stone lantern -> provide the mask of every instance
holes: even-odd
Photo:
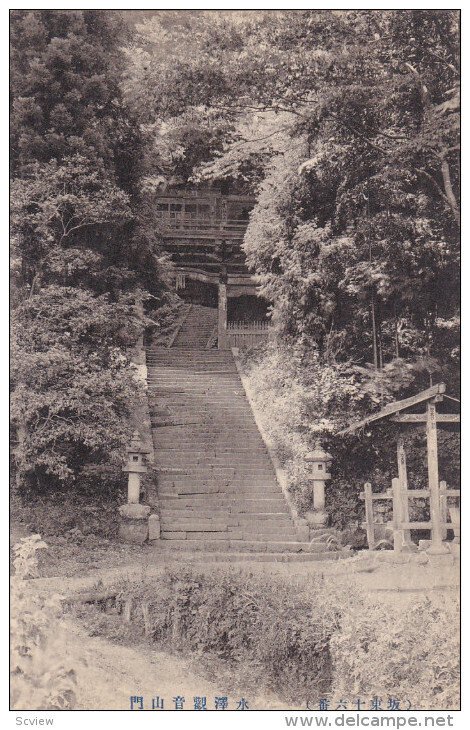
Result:
[[[313,484],[313,512],[308,512],[305,516],[308,522],[311,527],[321,527],[325,525],[327,520],[327,514],[325,510],[325,482],[332,477],[328,471],[333,457],[321,447],[321,442],[317,439],[314,450],[308,454],[305,460],[311,465],[309,479]]]
[[[122,470],[128,473],[128,504],[138,504],[140,500],[140,493],[141,475],[147,473],[147,468],[144,462],[144,455],[151,452],[144,448],[137,430],[134,431],[130,445],[126,450],[128,457],[127,463]]]
[[[149,528],[148,520],[151,508],[147,505],[140,504],[140,497],[141,475],[147,472],[143,457],[150,452],[143,447],[138,431],[134,431],[130,445],[126,448],[128,459],[123,471],[128,473],[128,502],[119,508],[121,519],[119,534],[122,539],[127,542],[142,543],[147,539]]]

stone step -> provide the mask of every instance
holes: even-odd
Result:
[[[259,534],[264,535],[272,539],[277,536],[284,535],[294,536],[298,533],[293,526],[287,521],[281,525],[273,524],[267,521],[259,520],[256,524],[252,523],[242,524],[231,524],[228,520],[227,515],[220,515],[215,519],[200,521],[196,518],[188,514],[184,513],[181,517],[168,517],[162,514],[161,519],[162,528],[168,531],[173,531],[177,528],[183,531],[193,529],[193,531],[203,531],[207,530],[218,531],[226,531],[247,534]]]
[[[172,466],[167,465],[166,469],[159,463],[158,476],[160,482],[170,481],[175,482],[179,482],[194,481],[199,484],[204,484],[208,478],[212,482],[220,482],[224,484],[233,483],[233,481],[243,484],[248,480],[252,479],[251,485],[259,487],[268,486],[277,486],[273,471],[264,466],[256,470],[256,468],[245,471],[235,468],[229,473],[226,472],[222,473],[208,461],[205,469],[203,464],[197,465],[186,464],[183,462],[171,461]]]
[[[182,477],[191,475],[192,476],[202,473],[206,462],[207,466],[203,473],[214,472],[219,472],[219,470],[228,471],[232,474],[245,476],[250,474],[259,477],[266,476],[268,481],[273,481],[274,471],[267,460],[263,459],[261,455],[257,463],[254,460],[246,464],[231,458],[231,454],[226,454],[229,462],[225,468],[219,461],[215,461],[216,457],[210,457],[204,458],[204,452],[199,455],[203,457],[200,461],[190,460],[185,460],[177,458],[171,459],[166,451],[160,450],[161,457],[165,457],[165,462],[159,461],[156,471],[163,476],[177,476]]]
[[[195,485],[190,483],[178,485],[170,482],[159,482],[158,483],[159,488],[167,494],[181,495],[198,494],[215,494],[226,495],[227,497],[245,499],[246,497],[261,498],[276,498],[281,496],[280,488],[255,488],[242,485],[229,485],[211,484]]]
[[[209,470],[203,474],[199,472],[192,473],[188,472],[182,475],[168,474],[159,474],[158,479],[158,484],[163,487],[168,485],[177,488],[181,486],[185,488],[189,486],[200,487],[208,486],[223,489],[229,487],[236,490],[238,487],[240,491],[249,492],[251,488],[261,492],[264,488],[269,491],[278,492],[281,496],[281,489],[275,480],[273,475],[258,476],[252,473],[244,473],[220,474]]]
[[[281,492],[278,497],[270,497],[272,496],[261,497],[257,495],[252,496],[244,494],[242,500],[238,500],[236,495],[212,494],[191,495],[177,496],[162,490],[161,496],[168,500],[179,501],[185,501],[189,503],[205,503],[209,506],[214,507],[218,505],[223,506],[235,506],[239,507],[241,501],[250,507],[250,512],[258,505],[261,512],[265,512],[267,507],[272,507],[271,512],[284,512],[285,500]]]
[[[346,554],[342,552],[306,553],[273,553],[250,551],[252,552],[242,552],[224,548],[224,542],[215,542],[211,548],[194,549],[192,541],[181,541],[188,544],[187,548],[180,547],[176,550],[172,549],[173,541],[166,542],[161,539],[159,548],[155,550],[161,563],[170,565],[175,562],[183,561],[185,565],[189,562],[193,563],[197,566],[212,563],[234,564],[252,562],[275,563],[307,563],[312,562],[335,561],[342,558],[349,557],[353,554]]]
[[[177,427],[182,438],[186,435],[191,435],[204,437],[211,436],[219,436],[223,439],[227,439],[230,433],[230,430],[227,423],[227,418],[231,416],[228,408],[227,412],[218,414],[214,413],[212,418],[205,421],[195,413],[190,417],[179,420],[171,415],[164,418],[160,417],[161,424],[155,424],[155,431],[164,435],[162,428],[172,428]],[[255,435],[257,440],[260,440],[260,435],[250,422],[243,418],[233,417],[232,424],[238,428],[244,434]],[[233,442],[233,430],[232,432],[232,444]]]
[[[216,310],[205,313],[195,307],[189,313],[175,340],[175,347],[170,349],[151,347],[147,349],[149,393],[153,440],[157,452],[158,494],[163,538],[159,544],[167,544],[169,552],[182,552],[189,558],[200,552],[231,560],[234,554],[266,560],[306,559],[313,560],[331,554],[318,535],[312,543],[304,542],[307,528],[297,527],[275,475],[267,450],[259,432],[230,351],[206,351],[203,345],[197,350],[194,346],[200,337],[206,337],[206,320],[200,317],[207,314],[210,322],[215,323]]]
[[[267,500],[271,501],[280,498],[278,494],[270,492],[253,493],[248,491],[242,492],[236,490],[230,491],[228,489],[218,488],[214,486],[200,487],[185,487],[177,488],[170,485],[158,485],[167,497],[170,495],[177,498],[212,498],[217,497],[223,500],[231,500],[233,504],[239,505],[250,500]]]
[[[226,524],[222,521],[227,518],[220,514],[216,522],[212,521],[208,521],[208,525],[202,524],[198,527],[194,520],[179,518],[166,519],[162,521],[162,530],[169,532],[179,531],[183,532],[190,531],[202,532],[206,531],[230,533],[233,539],[253,539],[258,540],[261,535],[265,541],[277,541],[286,538],[290,541],[293,539],[296,541],[302,542],[306,540],[305,531],[301,532],[287,523],[275,529],[270,527],[265,529],[261,519],[258,527],[245,524],[223,526]],[[319,540],[312,544],[327,544],[326,538],[322,543]]]
[[[267,460],[260,458],[259,463],[250,465],[238,464],[225,466],[218,463],[212,463],[209,459],[205,465],[203,459],[198,463],[185,463],[176,459],[163,464],[160,461],[157,467],[157,471],[161,471],[162,477],[167,475],[182,478],[188,476],[201,479],[204,475],[213,476],[238,476],[247,477],[252,476],[257,480],[265,478],[269,482],[273,482],[274,476],[274,471]],[[164,452],[161,456],[167,456]],[[166,470],[173,470],[172,472]]]
[[[202,507],[211,509],[220,508],[230,511],[232,515],[245,514],[289,514],[288,510],[284,507],[282,500],[242,499],[230,499],[206,493],[207,494],[181,495],[165,494],[162,498],[166,503],[167,506],[171,506],[171,500],[179,503],[179,508],[184,510],[188,508],[200,508]]]
[[[162,476],[170,473],[164,469],[178,469],[172,473],[177,477],[183,478],[188,475],[194,478],[200,478],[205,474],[224,477],[224,475],[233,476],[249,477],[251,476],[255,479],[266,479],[272,482],[274,478],[274,472],[269,463],[259,464],[247,464],[246,466],[238,464],[227,464],[225,467],[222,463],[206,459],[196,462],[189,460],[175,458],[166,462],[162,460],[157,464],[157,471],[162,470]],[[162,457],[167,456],[163,452]]]
[[[232,352],[225,350],[209,349],[207,350],[204,348],[198,351],[191,348],[178,348],[178,352],[176,352],[170,348],[164,348],[153,345],[149,345],[146,349],[147,354],[157,357],[172,359],[176,361],[184,360],[185,358],[190,359],[215,360],[220,361],[233,362]]]
[[[213,363],[176,363],[152,362],[150,359],[147,363],[149,376],[154,378],[161,376],[170,381],[171,376],[175,378],[175,383],[179,380],[184,381],[202,380],[204,378],[208,379],[211,374],[218,373],[229,376],[235,383],[237,371],[235,365],[215,362]]]
[[[215,511],[211,511],[202,509],[190,510],[189,508],[183,509],[167,508],[163,502],[160,512],[162,519],[183,519],[184,515],[188,515],[188,518],[206,520],[218,520],[222,519],[221,515],[225,515],[228,524],[233,526],[244,525],[250,525],[268,527],[276,528],[292,524],[291,517],[284,513],[267,513],[260,515],[247,514],[235,515],[225,510]]]
[[[221,422],[229,411],[232,418],[241,423],[250,423],[250,415],[245,408],[226,407],[222,408],[203,408],[195,403],[190,406],[186,404],[180,407],[175,407],[174,403],[168,406],[160,401],[157,407],[150,407],[150,417],[154,420],[176,420],[180,423],[187,419],[191,424],[194,420],[194,414],[191,414],[191,409],[197,408],[199,421],[209,423],[218,418]]]
[[[167,459],[181,460],[204,459],[211,458],[218,459],[231,458],[239,464],[262,461],[266,462],[269,457],[266,447],[262,443],[243,440],[244,448],[232,448],[228,440],[220,436],[213,434],[212,443],[208,443],[210,437],[198,435],[194,440],[182,439],[176,442],[171,433],[166,433],[164,438],[163,433],[153,432],[154,443],[160,447]]]
[[[162,351],[154,351],[147,349],[146,354],[147,362],[155,363],[156,366],[161,366],[166,364],[174,366],[179,365],[185,366],[213,364],[234,366],[234,361],[231,355],[224,355],[214,354],[208,350],[208,354],[195,352],[193,349],[185,352],[180,348],[177,353],[170,350]]]
[[[176,485],[180,483],[182,484],[205,485],[210,483],[214,485],[220,484],[225,485],[231,484],[231,485],[267,487],[277,487],[273,472],[270,473],[264,469],[245,471],[231,471],[208,467],[206,471],[195,468],[192,470],[185,470],[185,474],[177,474],[159,473],[159,484],[171,483]]]
[[[220,521],[206,520],[208,521],[195,521],[189,518],[177,520],[171,520],[165,519],[162,515],[161,524],[162,532],[218,532],[225,532],[228,536],[228,524]]]
[[[228,440],[220,439],[220,443],[207,444],[207,439],[200,441],[196,439],[189,441],[181,441],[175,442],[174,437],[172,440],[169,433],[164,439],[162,434],[154,433],[153,435],[155,444],[164,449],[165,453],[176,457],[180,454],[188,454],[188,458],[193,454],[201,454],[208,457],[212,454],[217,455],[231,454],[235,458],[238,454],[240,460],[253,453],[253,446],[249,447],[249,442],[243,441],[244,446],[231,447]],[[263,444],[256,447],[256,454],[267,455],[267,450]]]
[[[220,544],[224,542],[224,547],[234,551],[247,552],[285,553],[286,552],[316,554],[328,552],[327,547],[315,545],[313,547],[308,543],[300,542],[244,540],[226,539],[226,533],[211,533],[209,539],[207,533],[190,533],[191,537],[188,539],[182,536],[186,533],[168,532],[162,531],[162,541],[167,540],[171,545],[172,549],[195,550],[205,550],[220,549]]]
[[[250,490],[246,490],[242,491],[238,488],[218,487],[214,485],[210,485],[199,487],[176,487],[172,485],[163,485],[159,484],[160,493],[167,499],[171,497],[178,499],[212,499],[217,498],[224,503],[229,501],[234,505],[239,505],[249,500],[268,500],[270,501],[283,499],[280,493],[268,491],[261,491],[257,492]],[[279,505],[283,502],[279,501]]]
[[[176,532],[179,534],[184,532],[190,540],[195,532],[198,537],[193,539],[201,539],[200,535],[204,533],[207,539],[213,539],[213,533],[217,534],[216,539],[223,539],[220,535],[224,535],[226,540],[234,540],[234,539],[251,542],[264,542],[269,543],[273,540],[292,543],[298,543],[298,538],[294,530],[280,530],[275,534],[269,531],[260,532],[253,530],[230,528],[224,527],[221,525],[198,525],[189,521],[185,521],[177,523],[162,523],[161,528],[164,535]]]

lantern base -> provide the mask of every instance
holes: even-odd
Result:
[[[305,518],[310,528],[321,527],[327,524],[328,516],[325,510],[314,510],[305,513]]]
[[[150,506],[139,504],[128,504],[122,505],[119,509],[121,519],[119,527],[119,538],[125,542],[137,544],[142,544],[147,540],[149,533],[149,524],[148,519],[150,512]]]

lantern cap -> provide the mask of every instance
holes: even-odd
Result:
[[[309,452],[306,458],[306,461],[323,461],[327,462],[332,460],[332,455],[326,451],[322,447],[321,442],[318,438],[315,443],[314,451]]]
[[[135,453],[146,454],[150,453],[150,450],[145,448],[141,440],[139,432],[135,430],[132,436],[131,443],[126,449],[126,453]]]

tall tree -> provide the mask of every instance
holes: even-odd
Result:
[[[134,300],[147,288],[156,296],[163,295],[165,271],[140,190],[144,163],[145,140],[136,119],[123,100],[120,86],[124,60],[121,47],[130,32],[116,11],[89,11],[17,10],[11,15],[12,178],[12,221],[15,294],[14,321],[13,415],[18,443],[16,451],[19,480],[41,488],[62,483],[70,486],[89,465],[118,464],[117,454],[129,430],[129,418],[137,388],[126,351],[145,325],[135,317]]]

